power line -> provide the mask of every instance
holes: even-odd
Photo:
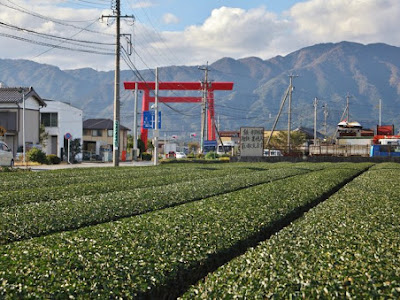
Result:
[[[63,37],[50,34],[42,33],[32,30],[25,28],[20,27],[2,22],[0,22],[0,26],[15,30],[33,34],[46,38],[54,40],[63,40],[66,42],[71,42],[71,44],[78,45],[80,45],[76,43],[91,44],[98,45],[102,45],[115,46],[115,43],[93,42],[95,41],[81,40]],[[82,28],[77,34],[85,30],[87,28]],[[88,27],[92,25],[93,25],[93,23],[86,26]]]
[[[102,35],[115,36],[114,34],[111,34],[99,31],[92,30],[86,29],[83,28],[75,25],[66,23],[64,20],[61,20],[53,18],[48,17],[31,11],[24,8],[23,7],[16,4],[9,0],[6,0],[14,5],[15,6],[8,5],[4,3],[0,2],[0,5],[4,6],[10,9],[19,11],[21,12],[44,20],[53,22],[60,25],[65,26],[71,27],[77,29],[82,29],[88,32],[102,34]]]
[[[3,33],[0,33],[0,36],[6,37],[21,41],[27,42],[33,44],[49,47],[60,49],[73,51],[77,52],[81,52],[93,54],[106,55],[114,55],[114,53],[110,52],[104,52],[92,50],[82,49],[67,47],[59,45],[56,45],[48,43],[37,41],[32,40],[17,36]]]
[[[33,58],[36,58],[54,49],[54,47],[52,48],[50,48],[40,53]],[[81,30],[75,34],[71,36],[71,38],[81,33],[84,30]],[[92,25],[95,21],[93,23],[88,25],[86,28]],[[60,45],[63,43],[58,44]]]

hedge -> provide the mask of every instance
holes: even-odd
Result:
[[[251,186],[307,172],[302,170],[288,168],[286,169],[274,169],[236,175],[229,174],[225,176],[200,179],[191,181],[171,184],[163,186],[154,186],[150,188],[139,188],[122,191],[117,191],[100,194],[94,193],[90,194],[91,189],[85,190],[81,187],[70,192],[71,195],[80,193],[85,196],[70,198],[66,197],[58,201],[35,202],[22,205],[0,208],[0,245],[10,242],[59,231],[75,229],[85,226],[111,221],[167,207],[201,199]],[[110,183],[105,183],[103,187],[107,190]],[[167,176],[164,180],[168,181],[172,176]],[[164,179],[158,177],[159,181]],[[14,196],[18,197],[18,193]]]
[[[384,163],[375,166],[357,178],[323,203],[308,212],[305,216],[260,245],[228,263],[191,288],[182,298],[189,299],[247,298],[252,299],[291,299],[295,298],[308,299],[400,299],[400,258],[399,254],[400,244],[400,212],[398,184],[400,176],[400,164]]]
[[[313,172],[202,200],[113,222],[31,239],[6,245],[0,246],[0,296],[12,298],[84,298],[89,295],[94,298],[149,298],[174,297],[205,272],[209,271],[269,233],[290,215],[301,214],[304,208],[329,194],[362,171],[366,166],[358,165],[351,168],[331,169]]]

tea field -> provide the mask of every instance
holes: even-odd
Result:
[[[400,222],[399,189],[400,165],[393,163],[372,164],[368,163],[234,163],[230,164],[175,164],[147,167],[75,169],[40,172],[0,172],[0,299],[120,299],[161,298],[203,299],[328,298],[400,298]]]

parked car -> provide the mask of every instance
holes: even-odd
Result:
[[[0,141],[0,166],[8,166],[13,167],[14,163],[14,159],[13,154],[11,150],[5,142]]]
[[[179,159],[183,159],[187,157],[185,153],[183,152],[176,152],[176,158]]]
[[[170,151],[166,154],[166,158],[175,158],[176,157],[176,153],[174,151]]]
[[[266,149],[264,149],[264,156],[268,156],[272,157],[283,156],[282,152],[280,150],[270,149],[272,150]]]

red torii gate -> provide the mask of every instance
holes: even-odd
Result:
[[[207,101],[208,107],[207,116],[208,140],[216,140],[214,125],[215,123],[214,116],[215,113],[214,108],[214,91],[219,90],[233,90],[233,82],[212,82],[208,84],[207,91]],[[150,102],[155,102],[155,97],[150,97],[150,90],[155,90],[155,82],[129,82],[124,82],[124,88],[127,90],[135,90],[135,84],[137,83],[138,87],[138,90],[143,90],[142,111],[148,111]],[[203,90],[203,82],[161,82],[157,85],[159,90]],[[194,103],[202,102],[202,97],[177,97],[158,97],[158,101],[168,103],[174,102],[179,103]],[[145,145],[147,145],[148,130],[143,128],[143,116],[142,114],[141,125],[141,138]]]

